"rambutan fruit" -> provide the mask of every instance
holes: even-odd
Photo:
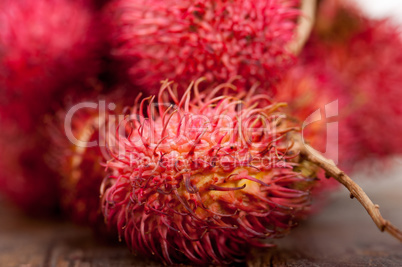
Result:
[[[100,164],[103,157],[99,145],[89,146],[90,142],[98,142],[99,130],[99,126],[102,122],[97,110],[85,108],[78,111],[73,117],[69,126],[72,134],[81,144],[74,144],[68,139],[65,132],[58,129],[59,133],[54,137],[53,146],[51,153],[54,159],[53,168],[61,175],[60,186],[60,202],[63,214],[70,219],[77,223],[84,224],[90,224],[96,228],[100,224],[101,216],[99,202],[100,190],[100,186],[103,179],[103,173]],[[63,116],[63,123],[65,118]]]
[[[59,211],[61,198],[60,184],[61,180],[60,171],[57,167],[59,163],[61,161],[66,161],[66,158],[61,158],[61,154],[53,153],[55,149],[55,143],[49,142],[61,134],[60,131],[54,124],[56,111],[61,109],[60,104],[57,100],[66,99],[70,96],[75,95],[88,94],[88,90],[94,94],[100,92],[101,88],[81,84],[80,86],[62,88],[67,94],[51,101],[44,102],[32,101],[28,104],[28,99],[23,99],[23,101],[17,103],[12,107],[5,107],[3,111],[14,113],[15,118],[5,113],[0,113],[0,122],[2,129],[0,136],[1,149],[0,152],[1,165],[0,172],[0,192],[10,199],[12,202],[22,209],[34,215],[41,213],[45,215],[54,214],[54,211]],[[43,106],[41,110],[35,110],[35,107],[40,104]],[[60,161],[55,161],[56,157]]]
[[[56,158],[66,162],[66,157],[61,159],[60,154],[54,153],[55,148],[55,144],[49,141],[56,139],[56,136],[61,135],[59,129],[55,129],[54,121],[55,111],[60,109],[60,103],[54,100],[44,103],[40,102],[44,107],[39,111],[34,109],[38,102],[32,104],[24,102],[20,103],[12,108],[5,108],[6,112],[15,113],[16,118],[0,112],[0,122],[1,126],[0,141],[1,146],[0,153],[0,192],[20,208],[25,211],[34,215],[41,213],[45,215],[53,214],[60,209],[60,183],[61,182],[60,171],[57,167],[59,163]],[[64,89],[71,94],[76,94],[81,91],[89,91],[98,92],[97,88],[85,86]]]
[[[299,134],[295,133],[298,128],[290,123],[286,116],[278,110],[283,104],[273,102],[265,95],[255,94],[255,87],[246,94],[244,89],[236,96],[225,96],[225,91],[233,88],[232,84],[223,84],[199,94],[198,81],[190,85],[180,100],[172,90],[172,83],[165,80],[155,103],[155,97],[148,97],[136,103],[131,113],[110,136],[116,137],[108,143],[111,157],[105,164],[110,176],[102,184],[103,213],[109,227],[116,227],[120,237],[124,239],[132,250],[148,256],[156,256],[168,264],[188,262],[195,264],[225,264],[244,260],[249,248],[255,246],[270,246],[260,240],[282,237],[309,211],[311,190],[319,180],[315,178],[320,168],[346,186],[367,210],[379,228],[387,231],[402,241],[402,233],[381,217],[378,209],[348,176],[310,147],[304,145]],[[194,98],[189,98],[194,85]],[[220,91],[224,95],[216,96]]]
[[[52,122],[52,148],[48,156],[53,159],[51,164],[52,168],[60,174],[61,178],[60,183],[61,191],[60,196],[61,208],[64,215],[75,222],[81,224],[90,225],[96,230],[104,231],[104,222],[100,207],[100,192],[101,184],[105,177],[104,171],[100,164],[107,153],[105,145],[107,136],[107,127],[113,125],[115,117],[111,114],[119,113],[123,110],[120,106],[129,104],[124,102],[126,91],[121,88],[115,88],[112,93],[106,95],[76,96],[71,95],[70,98],[63,108],[58,111]],[[120,100],[119,105],[116,105],[116,98]]]
[[[54,214],[58,209],[58,175],[49,168],[46,162],[46,152],[48,149],[47,136],[37,133],[28,136],[14,124],[6,124],[2,123],[0,137],[0,193],[4,196],[19,208],[31,215],[45,215]]]
[[[289,102],[289,106],[302,122],[316,110],[324,111],[326,105],[338,99],[338,109],[337,120],[339,132],[339,162],[342,168],[351,169],[355,163],[365,160],[371,157],[383,159],[388,156],[401,153],[402,145],[401,123],[402,109],[402,93],[400,89],[402,85],[402,59],[400,31],[387,20],[375,20],[367,18],[355,6],[351,6],[343,1],[324,1],[319,10],[314,31],[301,54],[298,65],[291,70],[282,84],[278,86],[278,100]],[[310,138],[314,146],[321,151],[325,149],[326,117],[319,122],[314,123],[306,127],[307,135],[325,138]]]
[[[309,191],[315,183],[315,168],[304,161],[299,164],[291,161],[296,155],[288,156],[289,145],[286,141],[286,134],[293,129],[276,110],[282,105],[273,103],[264,95],[243,94],[236,97],[215,96],[218,91],[234,87],[228,84],[224,84],[207,93],[198,93],[198,81],[195,85],[195,98],[190,100],[191,85],[181,101],[172,92],[171,83],[165,81],[159,94],[158,101],[154,103],[154,97],[144,99],[132,109],[132,116],[123,121],[114,142],[109,143],[111,158],[106,165],[111,174],[104,183],[103,212],[109,226],[117,227],[120,235],[128,244],[132,250],[147,255],[155,255],[167,263],[188,261],[199,264],[211,263],[220,264],[243,260],[250,245],[263,246],[259,239],[280,237],[287,233],[308,208],[310,197]],[[148,99],[147,118],[142,113]],[[169,92],[173,104],[169,104],[165,91]]]
[[[57,172],[52,169],[47,162],[50,149],[48,142],[51,135],[46,129],[46,122],[66,95],[75,91],[70,89],[84,81],[90,80],[98,75],[100,53],[103,49],[103,42],[94,21],[95,13],[81,1],[59,0],[41,0],[37,1],[21,0],[6,0],[0,2],[0,118],[2,129],[14,129],[0,135],[4,146],[0,153],[0,157],[5,159],[6,166],[0,169],[0,181],[2,193],[7,196],[21,208],[35,214],[39,212],[47,213],[59,206],[58,184],[60,180]]]
[[[48,106],[43,104],[52,101],[56,95],[61,94],[61,90],[68,84],[82,80],[95,75],[98,70],[99,52],[103,44],[98,31],[94,26],[94,15],[87,7],[77,2],[65,0],[40,0],[36,1],[22,0],[6,0],[0,2],[0,90],[2,106],[0,112],[3,117],[9,117],[16,121],[20,121],[20,125],[27,129],[33,128],[36,123],[24,115],[34,113],[38,116],[46,112]]]
[[[188,80],[193,80],[201,76],[206,77],[209,82],[213,82],[217,84],[228,81],[234,77],[241,76],[249,83],[262,82],[268,87],[275,83],[279,78],[281,74],[293,61],[293,56],[287,46],[293,38],[298,17],[301,13],[298,9],[299,0],[279,0],[203,1],[176,1],[156,0],[152,1],[134,0],[115,0],[105,10],[105,17],[110,25],[110,35],[113,55],[128,64],[128,73],[133,83],[142,86],[143,90],[147,91],[151,88],[158,88],[160,81],[167,78],[182,83],[178,88],[186,88]],[[155,89],[147,93],[156,93]]]

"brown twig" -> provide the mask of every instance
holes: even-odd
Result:
[[[317,4],[317,0],[302,0],[301,4],[300,9],[302,13],[298,21],[298,25],[295,39],[290,43],[288,47],[290,51],[296,55],[300,53],[305,44],[309,37],[313,27],[315,20],[315,15]]]
[[[366,210],[374,222],[381,231],[385,231],[402,242],[402,231],[383,218],[379,210],[379,206],[373,203],[371,200],[359,185],[355,183],[352,179],[336,166],[332,161],[325,158],[320,153],[310,146],[302,143],[300,135],[294,135],[295,144],[294,149],[299,150],[300,155],[321,168],[326,172],[327,176],[331,177],[335,179],[343,185],[349,190],[351,198],[356,198]]]

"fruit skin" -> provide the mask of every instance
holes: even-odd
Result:
[[[172,83],[165,81],[157,98],[146,98],[134,106],[131,116],[125,119],[109,144],[111,157],[105,165],[111,176],[103,184],[103,213],[109,227],[115,227],[133,251],[145,255],[158,257],[167,264],[187,262],[194,264],[228,264],[234,261],[243,261],[250,246],[264,246],[260,239],[281,237],[289,231],[308,209],[311,189],[315,183],[315,169],[307,163],[297,164],[287,153],[290,145],[286,142],[286,134],[293,130],[276,110],[282,105],[273,103],[264,95],[255,95],[252,89],[249,95],[241,94],[231,97],[214,95],[233,87],[230,83],[200,94],[198,90],[199,80],[194,84],[194,97],[190,98],[191,85],[180,102],[172,91]],[[142,114],[146,108],[147,115]]]
[[[348,171],[353,169],[356,163],[373,159],[380,159],[384,160],[389,156],[402,153],[402,119],[402,93],[400,89],[402,85],[402,41],[400,35],[400,30],[387,20],[376,20],[368,18],[356,7],[341,1],[324,1],[320,7],[315,28],[301,55],[297,66],[293,68],[278,89],[280,101],[288,101],[291,114],[297,114],[302,122],[314,111],[336,100],[339,102],[339,116],[334,120],[339,122],[339,163],[342,168]],[[323,152],[325,148],[326,122],[309,125],[306,129],[314,146]]]
[[[0,136],[0,192],[10,201],[28,214],[38,216],[46,216],[58,212],[58,175],[50,169],[46,163],[46,153],[48,145],[44,134],[34,134],[27,136],[14,124],[7,124],[3,121]]]
[[[64,91],[72,82],[77,83],[97,74],[99,62],[98,54],[103,48],[103,43],[93,20],[95,16],[89,8],[78,2],[65,0],[40,0],[36,1],[22,0],[5,0],[0,2],[0,97],[1,101],[0,116],[17,121],[24,130],[31,131],[38,122],[32,119],[38,117],[49,111],[48,103],[63,95]]]
[[[100,164],[108,154],[106,145],[107,131],[108,127],[113,127],[114,119],[119,117],[115,114],[121,114],[125,106],[129,104],[125,99],[130,99],[127,95],[132,96],[133,90],[128,90],[123,84],[112,88],[102,88],[103,84],[99,83],[94,85],[91,93],[80,94],[72,93],[50,122],[51,130],[51,149],[48,156],[53,159],[49,166],[60,175],[60,204],[64,216],[76,223],[90,226],[104,237],[108,234],[101,211],[100,202],[100,192],[101,184],[106,175],[103,168]],[[74,138],[82,143],[75,143]],[[107,89],[112,92],[103,93]]]
[[[52,148],[49,153],[54,160],[51,167],[60,174],[60,205],[64,216],[76,223],[90,225],[95,229],[101,226],[103,222],[100,210],[99,198],[100,192],[100,188],[103,178],[103,169],[99,164],[102,160],[102,152],[99,146],[85,147],[73,144],[68,138],[64,129],[64,122],[68,110],[73,106],[59,112],[56,120],[52,123],[58,126],[52,139]],[[77,111],[72,118],[71,125],[71,130],[74,137],[83,142],[99,142],[99,127],[102,119],[99,118],[99,110],[88,108],[84,108]],[[96,101],[89,102],[98,103]]]
[[[40,0],[36,1],[20,0],[5,0],[0,2],[0,122],[2,126],[0,158],[3,166],[0,170],[0,191],[20,207],[32,214],[51,213],[59,207],[59,173],[49,166],[49,141],[53,133],[47,130],[47,123],[66,96],[82,89],[78,84],[88,82],[98,75],[100,61],[99,56],[104,50],[104,42],[95,25],[96,12],[82,1],[56,0]]]
[[[112,47],[112,54],[123,62],[128,65],[128,74],[134,84],[141,86],[143,90],[150,94],[156,93],[161,81],[165,78],[175,80],[180,84],[179,88],[186,88],[188,82],[202,76],[206,77],[209,82],[217,84],[228,81],[238,76],[243,76],[242,83],[249,85],[260,82],[269,87],[276,83],[282,72],[288,68],[293,62],[293,56],[285,47],[293,37],[297,18],[300,13],[297,9],[299,0],[260,0],[254,1],[248,0],[230,1],[194,0],[188,1],[178,0],[155,0],[151,1],[139,0],[115,0],[105,10],[105,19],[110,25],[110,40]]]

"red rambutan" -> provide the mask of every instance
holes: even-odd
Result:
[[[112,54],[118,58],[129,63],[129,75],[134,83],[141,86],[144,90],[155,89],[149,93],[154,93],[161,80],[168,78],[183,84],[178,88],[185,88],[187,82],[202,76],[217,84],[228,81],[234,77],[242,75],[248,83],[262,82],[268,87],[277,81],[283,72],[293,61],[293,57],[286,47],[293,38],[297,19],[300,14],[298,7],[299,0],[270,0],[212,1],[208,0],[186,1],[155,0],[151,2],[140,0],[115,0],[105,11],[105,16],[110,26],[112,49]]]
[[[211,263],[220,264],[243,260],[250,245],[261,246],[260,239],[280,237],[289,231],[308,207],[310,199],[309,191],[315,182],[315,167],[303,161],[296,163],[291,160],[298,155],[290,155],[286,135],[295,128],[286,125],[286,119],[277,110],[282,104],[273,104],[267,96],[242,93],[234,97],[214,96],[220,91],[234,87],[229,84],[223,84],[207,93],[198,93],[198,81],[194,86],[195,97],[190,101],[191,84],[181,101],[173,94],[170,82],[164,81],[156,103],[153,97],[146,98],[134,106],[131,117],[127,117],[113,135],[116,139],[109,143],[111,158],[106,164],[111,176],[103,183],[103,212],[109,226],[116,227],[131,249],[146,255],[156,255],[167,263],[189,261],[199,264]],[[147,117],[142,114],[148,99]],[[168,90],[171,99],[165,95]]]
[[[110,175],[102,185],[103,214],[110,228],[116,227],[119,234],[133,251],[146,255],[155,255],[166,263],[190,261],[197,264],[223,264],[243,260],[251,246],[270,246],[260,240],[281,237],[287,233],[309,210],[311,191],[318,182],[317,173],[321,169],[344,185],[365,208],[381,231],[385,230],[402,242],[402,232],[381,217],[377,206],[373,204],[361,188],[331,162],[303,142],[298,130],[279,109],[284,103],[274,103],[265,94],[256,94],[256,86],[247,93],[243,90],[236,96],[224,96],[233,88],[233,84],[223,84],[199,94],[199,80],[191,84],[180,100],[173,91],[171,82],[164,81],[156,101],[154,96],[137,101],[131,113],[110,134],[109,147],[110,157],[105,165]],[[194,98],[189,98],[194,86]]]
[[[351,169],[353,164],[371,157],[383,158],[390,155],[401,153],[402,145],[401,119],[402,113],[402,92],[400,88],[402,84],[402,41],[399,30],[386,20],[379,21],[367,18],[355,7],[346,4],[342,1],[325,1],[319,10],[316,27],[300,56],[299,64],[294,68],[290,72],[279,87],[279,100],[289,102],[291,113],[297,115],[302,122],[317,109],[325,110],[325,106],[333,101],[339,100],[339,113],[337,118],[339,133],[339,162],[343,168]],[[326,118],[306,127],[307,133],[314,146],[321,150],[325,149]]]
[[[44,104],[50,102],[68,83],[77,82],[93,75],[97,72],[98,64],[98,53],[101,46],[100,36],[94,26],[93,15],[89,9],[84,6],[73,1],[63,0],[40,0],[36,1],[22,0],[6,0],[0,2],[0,91],[2,106],[0,110],[0,115],[19,122],[20,126],[26,129],[32,129],[36,122],[31,120],[32,117],[40,116],[48,110],[48,105]]]
[[[52,147],[49,157],[53,159],[51,167],[61,175],[60,185],[61,189],[60,201],[63,213],[75,222],[90,225],[98,230],[104,230],[104,222],[100,207],[100,186],[106,175],[100,164],[104,158],[108,153],[105,147],[106,140],[107,126],[112,125],[114,117],[112,114],[119,113],[122,111],[121,105],[128,104],[124,102],[126,90],[120,88],[115,88],[113,93],[109,93],[108,95],[76,96],[71,95],[69,101],[64,105],[67,107],[59,110],[52,123]],[[120,100],[119,105],[114,104],[116,99]]]
[[[34,215],[47,215],[58,210],[58,175],[49,168],[46,162],[46,152],[48,149],[47,138],[44,134],[37,133],[26,136],[25,132],[20,130],[16,124],[2,124],[0,136],[0,192],[14,204],[28,213]]]
[[[0,169],[0,184],[5,185],[0,188],[3,193],[8,196],[22,208],[30,212],[45,211],[58,206],[58,188],[59,176],[47,164],[47,156],[50,149],[47,143],[50,136],[46,129],[46,120],[73,85],[97,76],[99,55],[103,45],[98,31],[94,26],[94,15],[89,8],[78,1],[60,0],[40,0],[36,1],[22,0],[6,0],[0,2],[0,120],[5,133],[0,136],[5,147],[0,152],[0,157],[6,159],[7,166]]]
[[[99,126],[102,122],[96,109],[91,109],[85,108],[76,112],[69,125],[72,136],[81,144],[73,143],[67,137],[65,131],[59,132],[53,139],[53,147],[50,153],[54,159],[52,166],[61,176],[60,185],[61,190],[60,199],[61,208],[64,214],[75,222],[85,224],[90,224],[95,227],[100,225],[101,217],[100,207],[99,203],[100,189],[104,174],[100,163],[102,159],[102,152],[98,144]],[[92,142],[96,142],[96,145],[88,145]],[[62,111],[64,121],[66,114]]]

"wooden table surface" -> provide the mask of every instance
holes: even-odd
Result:
[[[385,233],[380,233],[365,211],[356,200],[351,200],[346,190],[340,190],[331,196],[331,202],[323,211],[304,222],[287,237],[276,241],[278,247],[274,249],[261,251],[255,251],[248,262],[248,266],[402,266],[402,244]],[[109,244],[97,240],[89,229],[73,225],[67,222],[43,220],[28,218],[9,207],[0,204],[0,267],[7,267],[21,266],[26,267],[96,267],[107,266],[115,267],[136,266],[160,266],[157,261],[148,260],[132,256],[123,244]],[[369,180],[360,178],[358,181],[375,203],[380,205],[383,216],[402,229],[402,164],[387,172],[377,173],[378,178]],[[354,175],[358,178],[365,175]]]

